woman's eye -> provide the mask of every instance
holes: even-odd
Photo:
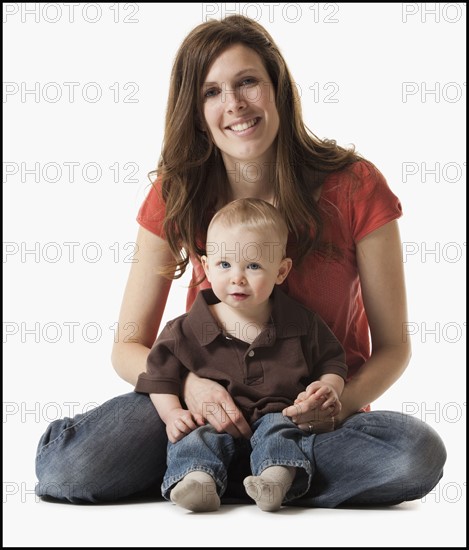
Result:
[[[249,77],[242,80],[241,84],[244,85],[252,85],[257,84],[257,80],[254,78]]]
[[[204,92],[204,98],[206,98],[215,97],[218,93],[218,91],[219,90],[211,88],[213,89],[209,89]]]

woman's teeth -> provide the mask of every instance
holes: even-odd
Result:
[[[234,131],[238,132],[246,130],[251,127],[255,125],[257,123],[257,119],[253,119],[244,123],[231,126],[229,128]]]

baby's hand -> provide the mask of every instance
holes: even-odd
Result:
[[[337,392],[333,386],[321,381],[315,381],[307,386],[306,390],[299,394],[294,402],[295,405],[307,400],[309,408],[313,410],[317,408],[323,411],[327,411],[330,416],[334,416],[338,414],[342,407]]]
[[[166,418],[166,430],[168,438],[171,443],[175,443],[194,430],[199,426],[203,426],[205,423],[203,417],[198,414],[193,414],[189,411],[181,408],[177,408],[170,411]]]

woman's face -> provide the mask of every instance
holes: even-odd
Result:
[[[275,161],[274,143],[279,127],[279,117],[275,102],[275,92],[272,83],[260,57],[255,51],[241,44],[236,44],[223,52],[211,65],[204,83],[202,92],[203,102],[203,110],[206,126],[216,146],[220,149],[225,163],[256,161],[261,163]]]

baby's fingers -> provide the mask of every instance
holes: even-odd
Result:
[[[315,393],[322,388],[323,388],[323,384],[319,381],[314,381],[316,382],[313,382],[307,386],[304,393],[305,393],[307,397],[308,397]]]
[[[191,414],[186,416],[180,417],[179,419],[175,421],[175,426],[181,431],[186,434],[187,434],[196,429],[197,425],[194,421]]]
[[[331,395],[330,396],[329,395],[321,406],[321,410],[325,410],[331,407],[335,407],[338,402],[337,398],[335,396]]]
[[[202,415],[197,413],[193,413],[193,417],[198,427],[199,426],[204,426],[206,422]]]
[[[298,395],[294,402],[294,404],[299,403],[303,401],[308,397],[306,392],[304,391],[299,394]]]

